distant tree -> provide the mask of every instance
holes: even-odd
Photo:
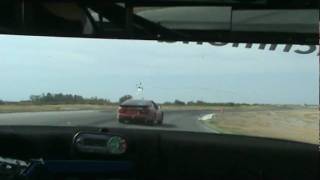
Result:
[[[188,101],[187,104],[188,105],[194,105],[196,103],[192,101]]]
[[[224,104],[227,106],[235,106],[236,104],[232,102],[229,102]]]
[[[83,97],[78,95],[74,95],[73,98],[74,102],[81,103],[85,100],[84,99]]]
[[[172,103],[167,101],[162,104],[166,105],[171,105]]]
[[[199,100],[197,100],[196,104],[199,105],[205,105],[209,104],[209,103]]]
[[[52,94],[51,93],[47,93],[46,97],[46,101],[49,102],[55,101],[54,100],[54,98]]]
[[[119,103],[123,103],[124,101],[134,98],[130,95],[125,95],[119,98]]]
[[[0,105],[4,105],[6,103],[4,101],[0,99]]]
[[[30,101],[34,104],[97,104],[101,105],[106,104],[110,104],[110,100],[98,98],[96,97],[89,98],[85,98],[81,96],[77,95],[67,94],[57,93],[59,94],[46,93],[48,94],[36,95],[31,95],[30,97]]]
[[[40,98],[40,96],[36,95],[31,95],[30,98],[31,102],[38,102]]]
[[[185,105],[185,102],[181,101],[176,99],[174,102],[175,105]]]

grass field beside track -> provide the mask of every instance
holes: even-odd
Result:
[[[113,105],[99,105],[81,104],[75,104],[71,105],[0,105],[0,113],[8,113],[27,112],[41,112],[60,111],[72,111],[91,110],[116,110],[117,106]]]
[[[103,105],[81,104],[76,104],[48,105],[42,105],[22,104],[8,104],[4,105],[0,105],[0,113],[5,113],[28,112],[36,112],[59,111],[70,111],[91,110],[116,110],[118,106],[118,105]],[[220,112],[222,109],[226,111],[230,110],[233,111],[238,111],[259,110],[274,109],[277,107],[271,106],[262,106],[256,105],[248,106],[244,105],[240,106],[220,106],[198,105],[161,105],[161,109],[164,111],[168,111],[172,110],[176,111],[183,110],[183,111],[188,110],[206,110],[214,112]]]
[[[216,117],[210,120],[204,122],[207,126],[223,133],[224,133],[253,136],[257,136],[284,139],[297,141],[310,143],[315,144],[319,144],[319,112],[317,108],[302,108],[283,109],[279,108],[279,109],[259,111],[252,110],[244,111],[228,112],[220,113],[216,113]]]

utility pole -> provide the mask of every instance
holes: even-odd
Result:
[[[141,99],[139,98],[144,99],[143,93],[144,89],[142,84],[140,81],[139,84],[136,85],[137,89],[137,98],[139,99]]]

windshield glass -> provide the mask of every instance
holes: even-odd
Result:
[[[0,62],[0,125],[82,126],[111,127],[203,132],[265,137],[289,140],[317,144],[319,139],[319,115],[318,111],[319,93],[319,62],[317,54],[319,47],[302,45],[277,45],[222,43],[169,42],[66,38],[15,36],[1,35],[0,48],[1,57]],[[127,107],[119,105],[136,102],[134,106]]]

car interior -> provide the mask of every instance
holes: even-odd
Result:
[[[319,178],[319,145],[270,138],[208,133],[182,132],[160,130],[87,127],[19,126],[0,126],[0,180],[77,179],[207,179],[225,180],[229,179],[256,180],[315,180]],[[276,44],[290,43],[305,45],[319,45],[319,2],[315,0],[199,0],[116,0],[46,1],[6,0],[0,2],[0,33],[10,35],[69,37],[111,39],[150,40],[172,42],[176,41],[191,42],[218,42]],[[195,15],[188,17],[182,16],[184,10]],[[210,15],[200,14],[206,10],[214,12]],[[253,20],[259,16],[265,17],[265,21]],[[163,11],[162,7],[170,7],[168,11]],[[152,8],[148,11],[143,11],[144,8]],[[200,25],[194,28],[197,21]],[[279,16],[269,15],[273,13]]]

